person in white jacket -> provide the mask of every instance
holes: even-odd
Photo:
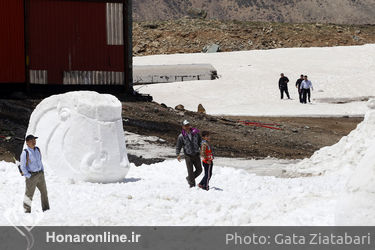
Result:
[[[313,90],[313,86],[311,81],[309,80],[307,74],[306,76],[305,74],[304,79],[301,84],[302,96],[302,103],[307,103],[307,98],[310,103],[311,101],[311,90]]]

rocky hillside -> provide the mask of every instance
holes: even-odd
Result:
[[[375,24],[375,0],[133,0],[133,16],[135,21],[166,20],[177,19],[186,16],[196,16],[207,17],[208,19],[231,20],[238,20],[272,22],[305,23],[319,22],[324,23],[347,24]]]
[[[133,51],[135,56],[144,55],[160,54],[183,53],[199,53],[206,46],[214,43],[220,45],[221,51],[234,51],[258,49],[267,49],[291,47],[313,47],[336,46],[360,45],[368,43],[375,43],[375,25],[344,25],[322,24],[318,23],[310,24],[263,23],[259,22],[229,21],[184,18],[179,20],[169,21],[135,22],[133,25]]]

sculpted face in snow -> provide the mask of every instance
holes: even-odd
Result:
[[[46,168],[54,171],[59,175],[76,178],[86,181],[99,182],[114,182],[123,180],[128,171],[129,165],[121,116],[122,106],[119,100],[112,95],[102,94],[86,91],[81,91],[77,92],[70,92],[65,94],[52,96],[42,101],[32,113],[27,134],[33,134],[38,136],[37,145],[41,150],[43,162]]]

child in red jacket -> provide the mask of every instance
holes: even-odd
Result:
[[[201,156],[205,173],[203,178],[199,184],[198,186],[203,189],[208,190],[209,190],[209,182],[211,178],[212,174],[213,162],[214,157],[213,156],[213,152],[211,147],[209,144],[210,139],[210,135],[208,131],[203,131],[202,134],[202,138],[203,138],[201,146]]]

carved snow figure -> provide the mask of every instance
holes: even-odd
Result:
[[[340,198],[336,210],[336,225],[343,226],[375,226],[375,139],[374,137],[370,143],[368,143],[368,147],[362,159],[359,163],[357,168],[353,171],[345,188],[344,194]],[[368,107],[373,109],[366,114],[364,122],[372,129],[374,127],[368,125],[375,124],[375,100],[368,101]]]
[[[37,145],[40,149],[42,154],[42,159],[46,169],[50,169],[60,176],[65,176],[85,181],[106,183],[111,182],[115,182],[123,180],[128,172],[129,166],[121,115],[122,111],[122,106],[119,100],[115,97],[111,95],[87,91],[78,91],[59,95],[55,95],[45,99],[36,107],[31,116],[27,133],[38,136]]]

